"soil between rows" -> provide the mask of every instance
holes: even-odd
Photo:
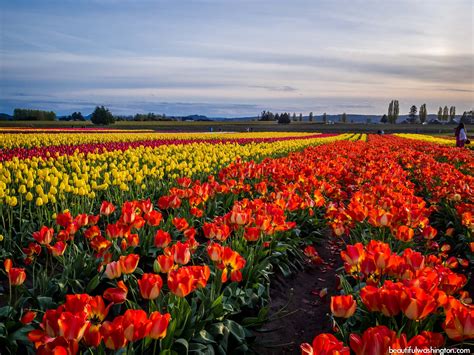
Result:
[[[256,339],[251,349],[256,353],[264,355],[291,354],[300,354],[300,344],[307,342],[311,344],[314,337],[318,334],[332,331],[332,322],[330,318],[330,299],[332,295],[338,294],[336,269],[343,265],[339,254],[343,247],[341,245],[337,245],[333,237],[328,235],[315,246],[324,263],[320,265],[307,264],[303,270],[291,276],[286,278],[279,274],[272,279],[270,294],[271,299],[269,316],[271,320],[260,329],[254,332]],[[325,287],[328,294],[321,298],[320,293]]]

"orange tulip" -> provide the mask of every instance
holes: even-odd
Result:
[[[138,283],[141,295],[145,299],[151,300],[155,299],[159,296],[161,289],[163,285],[163,281],[159,275],[150,273],[144,273],[139,281],[138,279]]]
[[[153,267],[154,265],[154,271],[158,273],[168,273],[174,266],[174,259],[172,255],[159,255],[155,261]]]
[[[422,289],[417,287],[406,287],[402,293],[400,301],[401,306],[402,310],[406,316],[410,319],[415,320],[419,320],[425,318],[435,310],[437,306],[437,304],[433,296],[429,294]]]
[[[23,284],[25,282],[26,278],[26,273],[24,268],[16,268],[12,267],[13,263],[12,263],[11,259],[6,259],[4,262],[4,268],[8,275],[9,283],[13,286],[19,286]]]
[[[174,261],[178,264],[184,265],[188,263],[190,260],[191,256],[188,242],[184,243],[178,242],[172,246],[170,252],[173,256],[174,257]]]
[[[335,317],[346,318],[350,318],[355,312],[357,304],[352,295],[345,295],[347,296],[341,295],[343,296],[335,296],[331,297],[330,308],[332,313]]]
[[[446,319],[442,325],[448,337],[453,340],[460,342],[469,339],[474,339],[474,307],[466,306],[457,300],[450,301],[450,308],[446,312]]]
[[[186,230],[189,226],[189,225],[186,219],[184,218],[182,218],[174,217],[172,221],[173,225],[175,226],[177,230],[182,231]]]
[[[168,275],[167,283],[169,288],[172,293],[180,297],[184,297],[193,291],[193,287],[195,279],[193,275],[190,272],[189,268],[185,267],[178,268],[180,269],[170,271]]]
[[[67,244],[61,241],[57,241],[54,246],[50,246],[50,245],[47,246],[49,250],[54,257],[56,257],[64,255],[65,249],[66,251]]]
[[[223,251],[222,260],[221,264],[218,265],[219,268],[223,270],[222,277],[222,282],[226,282],[228,279],[228,275],[230,272],[230,277],[233,282],[239,282],[242,280],[242,276],[241,269],[245,267],[246,261],[240,254],[234,251],[229,247],[224,247]]]
[[[413,239],[414,234],[414,230],[404,225],[400,226],[399,226],[397,230],[396,237],[397,239],[402,241],[407,242]]]
[[[150,333],[149,334],[150,338],[155,339],[162,339],[166,337],[168,327],[171,316],[169,313],[163,314],[156,312],[151,312],[149,319],[151,323]]]
[[[107,278],[112,279],[118,278],[121,276],[122,272],[121,267],[121,263],[118,261],[113,261],[115,262],[111,262],[106,265],[105,276],[106,274]]]
[[[123,274],[129,274],[133,273],[136,269],[137,268],[140,257],[138,254],[130,254],[126,256],[121,256],[119,259],[121,267],[121,270]]]
[[[124,329],[124,335],[127,340],[133,342],[144,338],[149,335],[152,323],[148,320],[146,312],[142,310],[138,310],[128,309],[124,314],[122,321],[123,331]]]
[[[220,244],[214,243],[211,242],[208,246],[207,249],[208,254],[210,259],[214,262],[220,263],[222,258],[223,251],[223,247]]]

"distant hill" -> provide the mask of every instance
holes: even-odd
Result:
[[[5,113],[0,113],[0,120],[10,120],[14,117],[10,115]]]

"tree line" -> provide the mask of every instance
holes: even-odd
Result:
[[[291,116],[291,114],[287,112],[281,113],[274,113],[270,111],[263,110],[256,120],[261,121],[276,121],[280,124],[288,124],[292,122],[302,122],[304,118],[302,112],[297,116],[295,112]],[[339,118],[339,122],[346,123],[347,121],[347,114],[344,112]],[[314,115],[311,111],[308,116],[308,121],[313,123],[314,119]],[[322,113],[322,122],[327,123],[328,121],[326,113]]]
[[[412,105],[410,108],[407,119],[408,123],[423,123],[427,122],[428,114],[426,104],[422,104],[418,111],[417,105]],[[392,100],[389,104],[388,110],[388,114],[382,116],[381,121],[383,123],[388,123],[395,124],[399,117],[399,104],[398,100]],[[452,106],[448,108],[448,106],[444,106],[444,108],[440,106],[437,115],[438,122],[455,123],[456,111],[456,107]],[[473,118],[473,110],[469,111],[464,111],[460,119],[460,122],[467,123],[471,123]]]
[[[55,112],[51,111],[47,111],[32,109],[25,109],[16,108],[14,111],[13,116],[13,120],[28,121],[53,121],[57,118]]]

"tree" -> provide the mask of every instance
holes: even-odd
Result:
[[[297,121],[296,113],[293,113],[292,118],[293,121]]]
[[[388,118],[386,114],[384,114],[381,119],[380,122],[382,123],[386,123],[388,122]]]
[[[322,119],[323,123],[327,123],[327,115],[325,111],[322,116]]]
[[[392,124],[396,123],[399,113],[399,105],[398,100],[392,100],[389,105],[387,119],[388,117],[388,122]]]
[[[346,123],[347,121],[347,116],[345,112],[344,112],[341,117],[341,122]]]
[[[449,110],[447,106],[445,106],[443,110],[443,116],[442,114],[443,121],[447,122],[448,120],[449,114]]]
[[[303,116],[301,112],[299,115],[299,121],[302,122],[303,120]]]
[[[394,100],[394,109],[393,111],[394,115],[394,119],[393,123],[397,123],[396,122],[399,116],[399,104],[398,100]]]
[[[442,121],[443,119],[443,110],[441,106],[440,105],[438,112],[437,117],[439,121]]]
[[[94,111],[91,118],[91,122],[95,124],[102,125],[106,125],[111,124],[115,122],[114,118],[112,114],[108,109],[103,106],[100,106],[102,107],[97,106]]]
[[[278,123],[281,124],[287,124],[291,123],[290,117],[289,113],[282,113],[279,117],[278,119]]]
[[[427,113],[426,104],[422,104],[420,107],[419,114],[419,118],[421,123],[424,123],[426,121],[427,117]]]
[[[472,110],[468,112],[466,111],[465,110],[460,120],[460,122],[464,123],[465,124],[470,124],[474,122],[473,117],[474,119],[474,111]]]
[[[276,118],[272,112],[263,110],[260,116],[259,122],[260,121],[272,121],[276,120]]]
[[[73,114],[72,112],[71,119],[74,121],[85,121],[85,119],[82,114],[81,112],[74,112]]]
[[[412,105],[410,109],[408,117],[409,117],[409,122],[412,123],[416,123],[416,121],[417,107],[414,105]]]
[[[388,121],[389,123],[393,123],[393,115],[394,117],[393,110],[393,100],[389,103],[388,112]]]
[[[308,119],[310,123],[311,122],[313,121],[313,112],[311,112],[310,111]]]
[[[456,114],[456,110],[455,106],[451,106],[450,109],[449,118],[450,116],[450,122],[453,123],[454,123],[454,121]]]

